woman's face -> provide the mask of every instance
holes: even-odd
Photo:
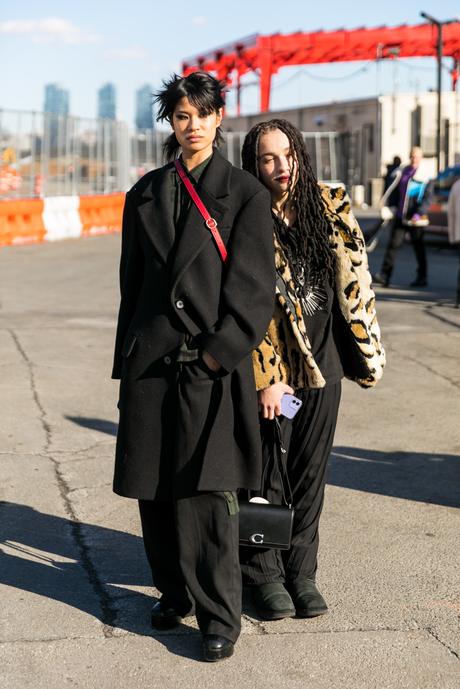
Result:
[[[174,111],[172,121],[172,127],[184,154],[189,156],[198,153],[203,154],[203,161],[207,156],[207,152],[211,156],[213,143],[216,136],[216,131],[222,120],[222,110],[203,116],[193,104],[191,104],[187,97],[183,97],[178,102]]]
[[[294,188],[297,180],[298,170],[297,162],[291,152],[289,140],[285,133],[278,129],[273,129],[261,135],[259,139],[258,154],[258,162],[260,179],[265,186],[270,190],[273,200],[279,200],[286,196],[289,190]]]

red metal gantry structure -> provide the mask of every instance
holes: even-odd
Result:
[[[308,33],[300,32],[284,35],[278,33],[268,36],[254,35],[182,61],[182,73],[186,75],[198,69],[215,73],[217,77],[232,85],[236,82],[239,103],[240,78],[248,72],[257,72],[260,80],[260,112],[269,111],[272,76],[282,67],[336,62],[373,60],[416,57],[437,57],[437,32],[431,24],[424,24],[412,26],[403,25],[395,27],[358,28],[353,30],[317,31]],[[453,58],[454,64],[451,71],[452,89],[456,88],[460,58],[460,21],[443,27],[443,56]]]

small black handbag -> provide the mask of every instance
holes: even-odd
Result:
[[[285,550],[289,549],[291,544],[292,527],[294,512],[293,508],[287,505],[277,505],[270,503],[240,502],[239,507],[240,545],[261,548],[271,548]]]
[[[240,531],[239,542],[241,546],[248,546],[258,548],[288,550],[291,545],[292,529],[294,513],[292,492],[289,482],[285,459],[286,451],[282,444],[281,431],[279,420],[275,419],[275,433],[276,439],[273,448],[277,461],[281,479],[284,505],[279,505],[266,502],[258,502],[259,498],[253,498],[248,501],[239,501],[239,527]],[[267,463],[262,479],[262,491],[264,486]],[[286,496],[286,486],[288,490],[289,500]]]

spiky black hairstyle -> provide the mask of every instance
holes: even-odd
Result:
[[[275,231],[280,242],[288,254],[288,259],[295,273],[304,275],[305,284],[319,284],[327,275],[332,282],[334,278],[334,259],[329,240],[329,224],[325,216],[323,204],[317,178],[312,168],[309,155],[301,132],[285,119],[274,119],[256,124],[246,135],[242,150],[242,167],[259,178],[259,140],[263,134],[278,129],[288,137],[292,157],[297,161],[298,169],[297,180],[288,188],[287,205],[294,206],[297,216],[295,231],[290,230],[282,220],[275,216]]]
[[[206,72],[196,71],[184,77],[174,73],[168,80],[163,80],[163,88],[154,93],[154,101],[159,107],[156,120],[172,123],[173,113],[178,103],[183,97],[187,97],[191,104],[197,108],[201,116],[206,116],[214,112],[218,112],[225,104],[224,97],[225,83]],[[174,132],[167,139],[163,146],[165,156],[168,161],[175,158],[180,147]],[[218,126],[215,139],[214,145],[218,146],[223,142],[222,129]]]

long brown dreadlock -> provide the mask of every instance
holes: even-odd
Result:
[[[290,228],[274,214],[276,235],[288,255],[289,261],[297,275],[301,274],[306,285],[320,284],[326,276],[333,283],[334,275],[334,259],[329,240],[329,225],[324,213],[324,208],[317,179],[310,162],[310,158],[300,131],[285,119],[273,119],[256,125],[246,135],[242,149],[242,167],[259,178],[258,150],[260,137],[267,132],[278,129],[286,135],[289,141],[291,157],[297,161],[298,169],[297,180],[290,180],[286,204],[294,208],[297,214],[296,228]]]

